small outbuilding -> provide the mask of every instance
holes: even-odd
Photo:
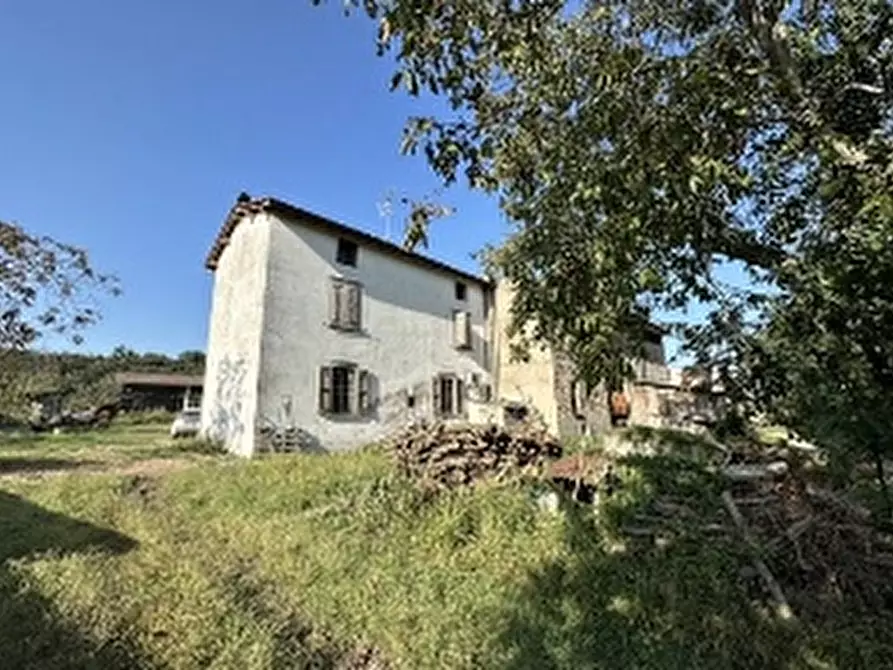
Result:
[[[204,380],[202,376],[164,373],[123,372],[115,374],[115,382],[118,387],[121,406],[125,411],[163,410],[173,412],[188,408],[200,408]]]

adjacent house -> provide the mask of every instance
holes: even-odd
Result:
[[[468,273],[340,223],[270,197],[255,198],[242,194],[228,213],[205,264],[215,274],[202,405],[202,435],[224,442],[231,451],[247,456],[279,445],[287,435],[290,447],[331,450],[346,449],[370,443],[412,420],[431,419],[503,422],[534,410],[552,431],[562,435],[595,432],[610,426],[606,391],[583,392],[568,361],[546,350],[532,352],[529,362],[511,362],[505,331],[512,294],[508,287]],[[661,424],[670,415],[668,402],[678,384],[664,360],[660,332],[655,330],[644,361],[639,361],[640,379],[630,387],[632,423]]]

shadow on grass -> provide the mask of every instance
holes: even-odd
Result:
[[[83,552],[124,553],[138,546],[134,540],[117,532],[46,510],[18,496],[0,490],[0,660],[2,667],[20,670],[40,669],[63,670],[154,668],[159,667],[142,657],[134,644],[124,638],[99,645],[85,634],[63,621],[52,602],[29,586],[8,563],[12,560],[34,558],[44,553],[66,554]]]
[[[860,640],[833,641],[834,626],[790,628],[765,617],[753,601],[765,599],[758,586],[742,580],[740,570],[748,562],[739,544],[726,535],[712,535],[702,528],[707,513],[722,513],[716,506],[714,483],[692,463],[680,463],[670,457],[631,457],[624,460],[629,486],[604,506],[599,520],[590,509],[564,501],[565,551],[556,559],[530,575],[503,612],[506,624],[496,644],[508,670],[591,669],[605,670],[723,668],[808,668],[881,667],[865,663],[868,657],[880,655],[859,649]],[[659,493],[693,501],[697,523],[688,520],[671,520],[659,543],[649,536],[634,539],[616,532],[621,525],[632,523],[650,509]]]

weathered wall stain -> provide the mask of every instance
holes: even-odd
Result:
[[[247,390],[246,386],[247,372],[247,362],[244,356],[231,357],[226,354],[217,365],[216,382],[216,391],[211,414],[209,436],[217,440],[222,440],[228,443],[236,442],[245,434],[246,426],[243,417],[244,404],[246,400]]]

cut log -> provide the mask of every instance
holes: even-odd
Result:
[[[725,477],[733,481],[749,481],[769,479],[773,479],[785,476],[789,470],[788,464],[784,461],[775,461],[766,465],[754,464],[733,465],[724,467],[720,469],[720,473]]]
[[[795,621],[795,616],[777,581],[763,560],[759,556],[759,547],[751,535],[744,519],[734,500],[730,491],[725,491],[721,496],[724,504],[744,541],[748,546],[753,554],[752,563],[776,604],[776,614],[782,621]]]

